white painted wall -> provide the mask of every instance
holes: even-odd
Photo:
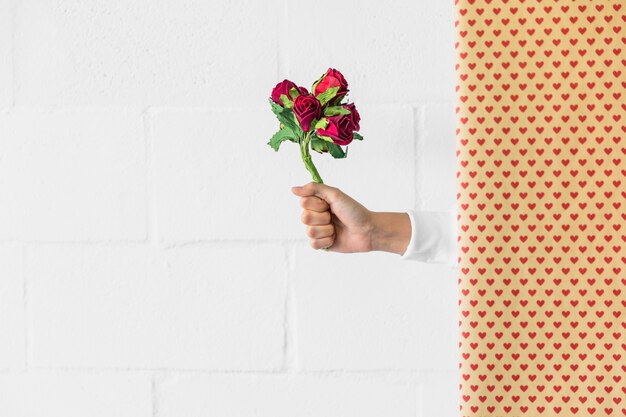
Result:
[[[272,87],[285,77],[309,87],[330,66],[342,71],[350,84],[350,98],[360,110],[363,142],[354,142],[345,161],[313,153],[313,158],[326,183],[340,188],[374,211],[447,210],[455,203],[454,2],[402,0],[386,4],[377,1],[199,0],[0,0],[0,416],[119,417],[192,417],[196,416],[451,417],[458,411],[456,268],[401,260],[389,253],[343,255],[312,250],[300,219],[301,207],[289,187],[310,181],[295,144],[285,143],[277,154],[266,143],[278,127],[267,101]]]

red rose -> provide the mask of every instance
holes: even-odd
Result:
[[[357,110],[354,104],[355,103],[350,103],[343,106],[343,107],[351,111],[352,120],[354,128],[355,131],[359,131],[360,127],[360,115]]]
[[[276,85],[272,91],[271,96],[272,100],[276,103],[284,107],[284,105],[280,99],[281,94],[285,94],[289,100],[293,102],[299,95],[304,94],[308,94],[307,88],[298,86],[291,81],[285,79]],[[295,92],[290,90],[295,89]]]
[[[294,102],[293,111],[303,132],[308,132],[311,124],[313,120],[321,118],[321,103],[314,97],[307,93],[306,95],[302,94],[297,97]]]
[[[327,117],[328,124],[325,129],[320,128],[316,129],[317,136],[323,136],[330,137],[335,144],[340,145],[348,145],[353,139],[354,124],[352,115],[343,114],[341,115]]]
[[[339,87],[339,88],[333,100],[343,97],[348,91],[348,84],[344,77],[337,69],[329,68],[323,76],[321,77],[314,83],[312,88],[314,96],[317,96],[325,91],[330,88],[335,87]]]

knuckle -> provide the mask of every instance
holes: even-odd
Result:
[[[307,224],[308,224],[310,220],[310,216],[308,212],[306,211],[307,210],[303,211],[301,215],[301,219],[302,223]]]
[[[315,238],[313,239],[311,239],[311,245],[316,249],[318,249],[324,246],[324,244],[323,239]]]
[[[311,238],[315,238],[317,234],[314,228],[310,226],[307,229],[307,235]]]

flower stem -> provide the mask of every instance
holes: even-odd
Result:
[[[312,133],[308,132],[300,142],[300,147],[302,159],[306,168],[312,176],[313,180],[317,183],[323,184],[323,181],[318,172],[315,166],[312,161],[310,152],[309,148],[310,134]]]

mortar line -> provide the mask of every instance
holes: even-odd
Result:
[[[157,417],[158,413],[158,402],[157,387],[156,376],[154,373],[151,378],[151,413],[152,417]]]
[[[424,414],[424,406],[423,408],[424,400],[424,384],[423,382],[419,384],[417,384],[416,403],[416,416],[419,417],[425,417]]]
[[[284,243],[286,272],[286,280],[284,308],[284,321],[283,325],[284,333],[283,356],[283,363],[280,370],[293,373],[298,371],[297,325],[296,306],[295,298],[294,279],[294,249],[293,245],[285,244]]]
[[[419,117],[418,123],[419,129],[418,133],[419,137],[418,144],[418,150],[419,156],[422,162],[426,159],[425,148],[426,150],[426,110],[429,104],[425,104],[421,103],[419,109]],[[427,173],[420,164],[418,167],[420,170],[419,180],[420,188],[418,196],[419,198],[419,210],[424,210],[425,203],[424,196],[424,186]]]
[[[413,150],[413,172],[414,190],[414,194],[413,209],[417,210],[419,206],[418,202],[419,198],[419,170],[418,165],[419,161],[418,148],[418,141],[419,137],[418,132],[418,121],[419,105],[411,106],[412,114],[412,128]]]
[[[29,298],[27,272],[27,255],[26,244],[22,244],[20,247],[21,253],[21,268],[22,280],[23,312],[24,348],[24,369],[26,372],[29,368],[30,364],[29,358],[31,354],[30,341],[29,333],[30,333],[29,319],[30,315],[28,313],[29,307],[28,296]]]
[[[17,103],[13,106],[19,109],[36,112],[53,112],[57,113],[68,112],[118,111],[127,112],[131,112],[135,111],[142,113],[148,110],[151,112],[167,110],[181,112],[226,112],[257,111],[262,112],[266,111],[265,105],[200,105],[164,105],[160,104],[150,105],[145,108],[139,105],[128,104],[124,105],[104,104],[88,104],[84,105],[68,104],[40,104],[18,105]],[[439,106],[448,105],[456,105],[456,103],[450,100],[440,101],[374,101],[369,102],[370,107],[409,106],[414,108],[425,105],[435,105]],[[289,71],[289,63],[287,59],[283,59],[286,75]]]
[[[283,30],[282,34],[284,39],[288,39],[287,37],[289,34],[289,0],[284,0],[284,7],[283,11],[284,13]],[[283,69],[285,74],[289,74],[290,70],[289,49],[285,43],[286,42],[282,42],[282,46],[283,50],[282,54],[283,62],[282,61]]]
[[[88,374],[93,375],[118,374],[145,374],[156,381],[160,378],[164,380],[173,376],[216,376],[237,375],[260,376],[291,376],[293,372],[273,369],[261,370],[243,370],[176,368],[161,367],[149,368],[127,367],[105,367],[99,368],[89,367],[51,366],[33,366],[28,371],[9,369],[0,369],[0,375],[22,375],[28,373]],[[298,369],[297,375],[302,376],[325,377],[398,377],[417,378],[423,380],[432,374],[441,374],[456,373],[455,369],[419,369],[415,368],[379,369],[344,369],[331,368],[327,369]]]
[[[288,73],[288,66],[285,57],[287,53],[287,47],[285,44],[285,40],[288,35],[288,0],[282,0],[282,14],[279,15],[279,23],[277,26],[277,46],[276,50],[277,68],[277,72],[276,76],[277,80],[286,77]]]
[[[418,105],[413,107],[413,118],[414,150],[414,170],[415,192],[414,208],[419,212],[422,208],[423,199],[422,194],[423,193],[422,178],[424,174],[421,165],[423,157],[423,149],[422,145],[424,140],[423,130],[424,132],[424,121],[423,123],[424,115],[424,105]]]
[[[268,239],[258,238],[249,239],[243,238],[220,238],[208,239],[197,239],[182,241],[169,241],[161,242],[159,246],[166,249],[187,247],[188,246],[215,244],[246,244],[250,245],[263,244],[304,244],[308,240],[300,238],[266,238]],[[16,244],[20,243],[32,245],[47,246],[117,246],[140,247],[150,243],[148,240],[125,240],[103,239],[81,240],[34,240],[30,239],[26,240],[8,239],[6,240],[0,240],[0,244]]]
[[[141,114],[144,140],[145,185],[145,195],[146,231],[146,242],[154,244],[157,242],[158,231],[157,229],[158,225],[156,209],[156,194],[154,176],[154,143],[151,125],[150,121],[151,107],[147,106]]]
[[[11,6],[11,23],[10,21],[11,27],[11,108],[14,108],[16,104],[16,96],[17,92],[16,81],[16,40],[17,14],[17,6],[15,2]]]

